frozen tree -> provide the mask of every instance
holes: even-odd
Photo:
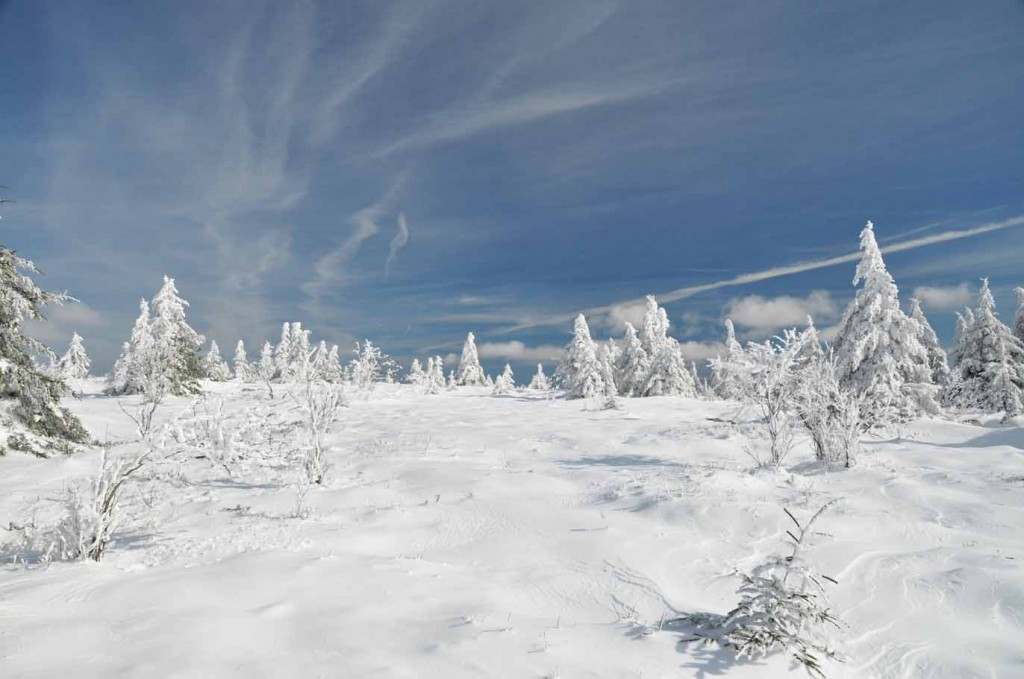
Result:
[[[115,364],[108,385],[108,392],[116,394],[135,394],[144,392],[144,374],[148,372],[147,364],[153,361],[153,340],[150,327],[151,319],[149,306],[144,298],[139,304],[140,312],[133,326],[130,340],[123,345],[122,353]]]
[[[931,374],[931,382],[940,387],[945,385],[949,380],[950,372],[945,351],[941,347],[937,335],[925,316],[917,299],[910,299],[911,318],[918,323],[919,331],[918,339],[925,348],[928,356],[928,363]]]
[[[760,343],[750,342],[745,348],[711,360],[712,370],[717,374],[724,373],[732,376],[732,386],[738,399],[755,406],[763,417],[769,444],[767,456],[752,450],[748,451],[759,466],[780,466],[792,448],[794,441],[794,419],[798,404],[798,395],[801,387],[800,372],[807,359],[807,346],[813,336],[809,331],[786,330],[782,337]]]
[[[1017,301],[1017,307],[1015,321],[1015,335],[1020,342],[1024,343],[1024,288],[1018,286],[1015,290]]]
[[[405,381],[410,384],[415,385],[420,385],[424,383],[426,376],[418,359],[414,358],[411,365]],[[428,358],[428,373],[432,368],[433,360]]]
[[[528,388],[532,390],[548,390],[550,387],[548,379],[544,372],[542,364],[537,364],[537,371],[532,378]]]
[[[207,378],[213,381],[222,382],[229,380],[231,376],[229,367],[225,360],[222,358],[216,341],[211,341],[211,345],[204,359],[203,364],[204,372]]]
[[[256,368],[256,372],[260,380],[267,383],[274,379],[277,371],[277,367],[273,351],[273,347],[269,341],[265,341],[262,346],[260,356]]]
[[[308,480],[311,484],[323,485],[329,465],[326,456],[326,438],[346,403],[340,386],[316,380],[305,381],[305,386],[299,401],[305,415],[305,422],[309,438],[304,462]]]
[[[179,296],[173,279],[165,276],[164,284],[152,301],[151,335],[153,340],[155,360],[161,365],[169,385],[169,392],[176,395],[201,394],[200,380],[204,374],[199,352],[205,339],[189,326],[186,319],[186,309],[190,304]]]
[[[463,348],[457,373],[456,380],[458,385],[463,386],[478,386],[485,385],[487,380],[480,363],[474,334],[469,332]]]
[[[243,340],[237,342],[233,358],[234,378],[240,381],[250,382],[254,380],[252,373],[253,369],[248,360],[245,346]]]
[[[454,369],[449,371],[446,386],[447,390],[455,390],[458,386],[458,381],[456,373]]]
[[[425,394],[434,395],[439,393],[446,388],[446,383],[443,368],[443,360],[441,356],[437,356],[428,359],[427,369],[423,376],[422,382]]]
[[[734,326],[730,318],[725,321],[726,330],[725,353],[722,359],[720,369],[713,373],[714,390],[720,397],[728,399],[739,397],[738,388],[735,382],[737,377],[743,377],[730,374],[729,368],[733,363],[732,359],[737,354],[743,351],[742,347],[736,338]]]
[[[573,338],[567,347],[563,362],[559,369],[561,379],[569,393],[569,398],[592,398],[606,395],[608,386],[605,382],[605,368],[598,355],[598,347],[591,337],[588,325],[584,316],[580,313],[575,320]]]
[[[26,319],[38,320],[43,318],[41,308],[47,304],[61,304],[71,300],[66,295],[50,293],[40,289],[30,277],[38,272],[33,263],[18,256],[14,251],[0,247],[0,398],[16,400],[11,412],[33,432],[42,436],[60,438],[76,442],[86,441],[88,434],[78,419],[59,405],[61,397],[67,393],[67,386],[61,379],[47,375],[38,369],[30,353],[53,358],[53,353],[44,344],[23,334],[23,324]]]
[[[493,395],[503,395],[513,392],[515,388],[514,375],[510,366],[507,362],[502,373],[496,380],[492,391]]]
[[[493,377],[489,375],[485,375],[485,380],[483,386],[490,388],[492,388],[493,387],[495,383]]]
[[[952,379],[944,394],[944,401],[950,406],[962,408],[975,408],[991,412],[1005,411],[1007,416],[1019,415],[1024,397],[1024,347],[1009,328],[999,320],[988,283],[985,278],[979,296],[978,309],[968,318],[964,318],[959,333],[959,343],[954,352],[955,362]]]
[[[88,377],[91,364],[90,359],[83,345],[82,337],[74,332],[67,351],[58,361],[55,367],[57,376],[61,379],[79,379]]]
[[[310,377],[312,352],[310,342],[310,331],[303,329],[301,322],[293,322],[290,328],[290,357],[288,363],[288,379],[303,382],[307,381]]]
[[[856,396],[842,388],[837,378],[834,357],[819,350],[811,352],[799,375],[799,388],[796,394],[796,411],[809,434],[816,459],[830,466],[851,466],[858,453],[860,429],[859,401]]]
[[[649,295],[646,299],[647,306],[640,341],[649,362],[649,368],[644,380],[639,386],[638,394],[644,396],[679,395],[696,396],[696,386],[689,372],[677,341],[667,335],[670,325],[665,309],[658,307],[655,297]]]
[[[928,352],[919,339],[921,333],[916,321],[906,316],[900,308],[897,286],[885,266],[873,232],[873,225],[869,221],[861,234],[860,247],[862,255],[853,280],[854,286],[863,283],[842,318],[834,346],[839,383],[861,400],[861,422],[867,428],[907,420],[922,413],[936,411]]]
[[[795,525],[795,531],[787,531],[790,549],[787,555],[772,555],[753,569],[751,573],[742,575],[739,604],[722,618],[706,618],[697,621],[701,631],[697,636],[734,650],[737,657],[756,659],[778,652],[787,652],[813,676],[824,677],[821,665],[822,658],[838,659],[837,652],[832,648],[829,631],[843,629],[842,624],[830,610],[825,583],[837,583],[834,579],[820,573],[805,557],[812,536],[824,534],[811,531],[817,521],[834,501],[823,506],[803,525],[788,510],[784,510]]]
[[[615,367],[616,382],[619,393],[624,396],[637,396],[641,395],[650,371],[650,359],[639,338],[634,327],[628,321],[625,325],[625,334]]]
[[[290,378],[290,370],[292,355],[292,350],[291,346],[292,340],[290,323],[286,322],[282,326],[280,340],[275,350],[274,357],[274,363],[275,369],[274,378],[284,381]]]
[[[339,353],[339,349],[337,345],[332,345],[328,353],[324,368],[326,381],[331,382],[341,382],[344,378],[343,369],[340,362]]]
[[[374,346],[370,340],[366,340],[361,344],[357,342],[353,353],[357,356],[350,363],[351,374],[354,385],[360,389],[372,389],[374,384],[383,378],[383,366],[386,357],[380,349]]]

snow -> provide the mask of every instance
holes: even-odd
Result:
[[[1019,426],[920,419],[902,428],[900,437],[864,438],[856,469],[828,473],[816,465],[805,441],[796,446],[784,470],[753,473],[742,447],[760,432],[732,403],[671,397],[622,400],[618,411],[530,390],[496,399],[482,386],[426,396],[416,386],[395,384],[353,393],[327,443],[330,468],[325,486],[308,490],[306,517],[295,518],[296,491],[289,472],[242,465],[229,477],[224,468],[191,458],[134,498],[152,520],[127,523],[101,563],[55,563],[47,568],[5,564],[0,571],[0,675],[7,677],[481,677],[730,677],[766,679],[806,675],[783,656],[743,663],[717,647],[681,642],[687,631],[663,622],[685,612],[725,613],[738,602],[736,569],[745,571],[783,547],[788,521],[783,506],[804,519],[832,497],[841,500],[817,525],[828,534],[805,553],[808,561],[840,582],[829,591],[834,610],[847,625],[846,663],[825,665],[829,677],[1020,677],[1024,661],[1024,434]],[[99,451],[44,460],[12,452],[0,459],[0,524],[26,519],[70,478],[95,472]],[[74,382],[84,396],[66,403],[100,440],[133,439],[133,426],[98,380]],[[207,402],[223,401],[229,423],[267,402],[266,390],[253,384],[207,382]],[[190,399],[174,398],[157,415],[164,421],[189,409]],[[281,385],[275,408],[297,409]]]

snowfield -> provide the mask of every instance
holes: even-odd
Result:
[[[833,608],[849,627],[840,646],[848,661],[825,664],[828,677],[931,678],[1024,677],[1024,432],[1018,427],[922,419],[888,440],[865,438],[855,469],[829,472],[816,467],[806,443],[800,443],[781,472],[753,472],[744,448],[761,432],[737,404],[670,397],[621,400],[621,410],[585,410],[585,403],[527,391],[499,397],[476,387],[426,397],[410,386],[381,385],[369,394],[353,392],[329,438],[327,486],[310,488],[299,506],[301,468],[187,455],[157,466],[128,498],[132,514],[101,563],[14,564],[9,549],[0,574],[0,677],[633,677],[805,677],[785,655],[751,663],[715,646],[681,642],[692,630],[669,621],[687,612],[726,613],[738,601],[736,569],[747,571],[768,554],[782,551],[789,522],[783,507],[804,519],[833,497],[841,500],[817,527],[831,536],[817,539],[807,558],[840,583],[830,589]],[[59,508],[50,501],[70,478],[95,474],[100,453],[93,451],[45,460],[14,452],[0,459],[0,522],[43,521]],[[272,402],[258,385],[208,383],[204,402],[170,398],[157,413],[161,422],[222,410],[228,429],[271,407],[282,419],[302,417],[282,384]],[[75,383],[84,396],[67,402],[97,439],[110,442],[136,439],[132,422],[96,380]],[[295,436],[277,441],[283,456],[302,442]]]

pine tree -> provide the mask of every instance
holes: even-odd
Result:
[[[1015,290],[1017,298],[1017,308],[1015,320],[1015,335],[1020,342],[1024,343],[1024,288],[1018,286]]]
[[[230,379],[230,371],[229,367],[220,354],[219,348],[216,341],[211,341],[211,345],[203,361],[204,372],[207,378],[212,381],[223,382]]]
[[[269,341],[265,341],[261,349],[260,357],[257,364],[256,372],[260,380],[268,383],[274,379],[277,373],[277,364],[275,359],[273,347]]]
[[[374,346],[371,341],[367,339],[361,344],[357,342],[353,353],[357,356],[350,363],[352,379],[356,387],[362,389],[372,389],[374,384],[383,378],[382,364],[384,363],[384,356],[380,349]]]
[[[649,361],[649,371],[639,390],[639,395],[646,396],[678,395],[689,396],[696,396],[696,386],[689,373],[678,343],[675,339],[668,336],[670,324],[665,309],[658,307],[655,297],[648,295],[647,306],[641,343]]]
[[[514,375],[510,365],[506,362],[503,372],[495,382],[492,395],[502,395],[511,393],[515,389]]]
[[[625,335],[615,368],[617,386],[620,395],[629,397],[637,396],[641,394],[650,370],[650,359],[637,335],[635,328],[628,321],[625,325]]]
[[[559,371],[570,398],[590,398],[606,395],[607,386],[603,377],[605,368],[598,356],[597,346],[591,337],[588,325],[584,316],[580,313],[575,320],[573,338],[566,348],[566,353]]]
[[[979,409],[991,412],[1004,411],[1008,417],[1019,414],[1024,400],[1024,347],[1009,328],[999,320],[987,279],[983,279],[977,310],[965,319],[959,331],[960,341],[955,353],[954,378],[944,394],[944,402],[952,407]]]
[[[343,369],[340,362],[338,345],[332,345],[328,353],[325,368],[325,379],[329,382],[341,382],[344,378]]]
[[[290,339],[290,353],[288,379],[299,381],[305,381],[310,378],[311,366],[311,360],[310,332],[302,328],[301,322],[295,322],[291,324]]]
[[[428,359],[427,369],[423,376],[422,383],[424,387],[424,393],[430,395],[436,395],[446,388],[446,384],[443,369],[443,360],[441,356],[436,356]]]
[[[67,351],[59,360],[56,365],[57,376],[61,379],[79,379],[88,377],[91,361],[84,347],[82,338],[75,331],[73,335]]]
[[[283,381],[289,380],[290,374],[290,364],[292,356],[291,341],[291,323],[285,322],[282,326],[280,341],[275,350],[274,357],[274,363],[275,369],[274,378]]]
[[[532,378],[528,388],[532,390],[538,390],[545,391],[550,388],[549,382],[544,372],[542,364],[537,364],[537,371]]]
[[[917,323],[902,312],[899,303],[897,286],[885,266],[873,232],[873,225],[869,221],[861,234],[860,248],[863,254],[853,280],[854,285],[863,284],[844,314],[834,346],[838,376],[841,386],[861,401],[861,423],[867,428],[908,420],[922,413],[936,411],[927,351],[918,339],[920,332]]]
[[[143,298],[139,305],[140,312],[133,326],[130,340],[123,345],[122,353],[115,365],[108,383],[108,392],[114,394],[136,394],[143,393],[147,385],[147,375],[155,375],[156,371],[153,365],[155,359],[153,338],[151,332],[151,318],[149,305]],[[151,390],[156,388],[162,393],[167,390],[164,377],[159,377],[150,386]]]
[[[425,374],[418,359],[414,358],[410,367],[410,369],[405,381],[410,384],[415,385],[419,385],[423,384],[432,368],[433,362],[432,358],[428,359],[428,370]]]
[[[487,379],[480,364],[474,334],[469,332],[463,348],[456,378],[457,384],[461,386],[480,386],[486,384]]]
[[[234,379],[241,381],[248,382],[253,382],[252,367],[249,363],[243,339],[237,342],[233,358],[233,367]]]
[[[321,340],[312,354],[309,370],[312,379],[327,381],[327,363],[329,355],[329,351],[325,341]]]
[[[46,292],[40,289],[30,276],[39,272],[31,262],[17,256],[14,251],[0,247],[0,397],[17,401],[11,412],[33,432],[43,436],[60,438],[81,443],[88,438],[88,433],[76,417],[60,406],[60,399],[69,390],[61,379],[43,374],[36,366],[29,352],[52,358],[53,353],[42,343],[23,334],[24,319],[43,319],[41,308],[47,304],[62,304],[70,300],[69,296]]]
[[[155,353],[159,358],[168,380],[170,393],[177,395],[185,395],[202,393],[199,381],[203,376],[203,367],[198,353],[205,339],[189,326],[186,319],[186,309],[190,304],[179,296],[173,279],[165,276],[163,286],[154,298],[152,303],[153,317],[151,327]]]
[[[730,319],[726,319],[725,324],[726,329],[725,352],[721,357],[720,368],[713,372],[714,391],[721,397],[727,399],[738,398],[743,388],[736,382],[744,377],[730,373],[730,366],[734,365],[736,356],[744,350],[736,338],[734,325]]]
[[[917,338],[927,351],[929,368],[931,373],[931,382],[940,387],[945,385],[949,380],[950,372],[945,351],[941,347],[937,335],[925,316],[917,299],[910,299],[911,317],[918,324],[920,332]]]

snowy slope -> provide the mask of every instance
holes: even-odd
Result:
[[[843,501],[819,526],[834,537],[816,542],[809,558],[841,583],[832,589],[833,606],[848,625],[846,663],[827,666],[830,677],[1024,677],[1024,431],[932,420],[915,423],[897,440],[865,440],[859,466],[851,471],[822,472],[803,446],[791,456],[789,471],[753,474],[742,446],[757,429],[722,421],[737,417],[736,405],[675,398],[629,399],[619,411],[586,411],[580,401],[554,400],[534,393],[495,398],[482,388],[424,396],[412,388],[382,385],[369,396],[354,394],[331,438],[329,484],[304,496],[310,515],[297,519],[294,472],[251,465],[225,469],[207,460],[183,459],[132,497],[140,516],[123,530],[103,563],[57,563],[46,569],[9,564],[0,570],[0,676],[9,677],[689,677],[804,677],[785,657],[738,664],[726,650],[679,642],[685,632],[659,624],[685,611],[725,612],[736,602],[734,569],[748,569],[764,555],[781,549],[787,522],[782,506],[803,517],[836,496]],[[99,454],[43,460],[12,454],[0,459],[0,523],[23,519],[57,493],[66,478],[93,473]],[[101,441],[132,437],[132,422],[92,383],[72,406]],[[263,390],[211,383],[205,409],[222,400],[229,420],[238,421],[267,399]],[[168,419],[189,408],[187,400],[168,403],[159,416]],[[295,404],[279,394],[274,407],[294,410]]]

